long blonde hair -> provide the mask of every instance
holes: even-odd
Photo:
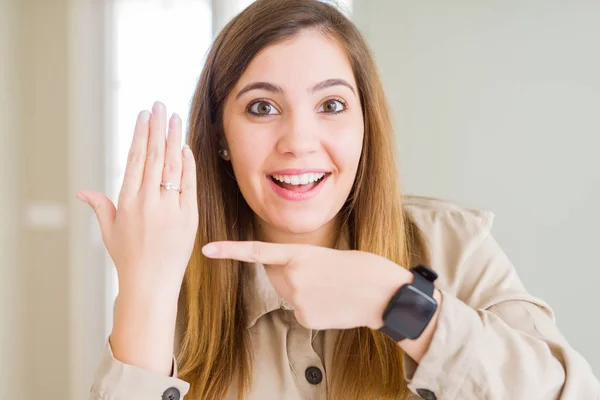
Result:
[[[180,299],[181,338],[178,353],[179,376],[191,384],[189,398],[194,399],[222,399],[231,385],[237,385],[241,397],[250,390],[252,371],[252,357],[243,300],[242,283],[246,275],[238,261],[206,259],[199,250],[205,243],[216,240],[247,240],[252,231],[252,211],[239,191],[230,164],[220,159],[217,154],[223,134],[223,110],[225,100],[252,59],[264,48],[292,37],[305,29],[316,29],[336,41],[344,48],[355,75],[363,112],[365,133],[362,153],[355,181],[349,197],[340,212],[341,219],[350,233],[351,248],[381,255],[402,266],[408,266],[410,224],[404,215],[394,154],[393,134],[383,91],[372,55],[358,29],[335,7],[316,0],[258,0],[228,23],[219,34],[209,52],[193,100],[190,115],[189,143],[197,159],[198,196],[200,221],[195,246],[185,277]],[[409,393],[403,375],[402,351],[399,346],[381,333],[367,328],[356,328],[340,332],[335,347],[331,374],[330,399],[405,399]]]

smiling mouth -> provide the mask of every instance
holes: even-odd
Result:
[[[313,189],[322,183],[331,173],[307,173],[309,174],[295,175],[269,175],[270,179],[278,186],[284,189],[292,192],[301,193],[307,192]]]

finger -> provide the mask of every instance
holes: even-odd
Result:
[[[177,185],[181,184],[182,166],[181,135],[181,119],[177,114],[173,114],[169,120],[169,124],[164,165],[162,175],[162,182],[171,182]],[[178,194],[178,192],[169,190],[163,190],[162,193],[165,196],[171,196],[175,198],[174,194]]]
[[[194,156],[189,146],[186,144],[182,151],[183,158],[182,165],[182,169],[181,184],[182,192],[180,196],[180,207],[183,209],[195,210],[197,212],[198,205],[197,194],[196,164]]]
[[[124,199],[133,197],[137,194],[142,184],[146,159],[146,154],[148,142],[150,111],[144,110],[139,113],[135,127],[131,145],[128,155],[127,163],[125,171],[123,183],[119,196],[119,204]]]
[[[150,122],[150,131],[147,150],[145,169],[144,173],[143,190],[149,193],[160,193],[160,181],[162,177],[162,172],[164,165],[164,156],[166,145],[166,137],[165,130],[166,124],[165,119],[166,109],[163,103],[156,102],[153,107]]]
[[[101,230],[104,237],[107,237],[115,220],[117,211],[114,205],[110,199],[101,193],[89,191],[82,191],[77,194],[76,197],[90,206],[95,213]]]
[[[271,243],[255,241],[222,241],[220,242],[213,242],[204,246],[202,250],[205,256],[213,258],[232,259],[246,262],[259,263],[271,265],[287,265],[295,256],[299,252],[298,245]]]

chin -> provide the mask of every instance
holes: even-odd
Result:
[[[280,216],[271,219],[271,225],[280,230],[292,234],[308,234],[317,231],[325,226],[331,219],[324,215],[315,215],[315,213],[311,213],[311,215],[306,215],[303,213],[295,213],[295,215],[289,215],[285,217]]]

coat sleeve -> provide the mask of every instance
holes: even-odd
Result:
[[[171,376],[167,376],[155,373],[123,363],[114,358],[110,344],[108,339],[104,353],[103,358],[96,372],[94,382],[91,389],[89,400],[116,400],[121,399],[136,400],[161,399],[165,393],[174,395],[172,399],[183,399],[189,390],[189,384],[177,378],[177,367],[175,359],[173,359],[173,372]]]
[[[524,288],[512,264],[490,233],[483,231],[478,243],[452,272],[441,290],[443,299],[436,331],[428,350],[418,365],[410,357],[405,356],[405,374],[411,391],[426,399],[463,400],[532,400],[536,399],[583,400],[600,400],[600,384],[586,361],[566,340],[556,326],[553,311],[546,303],[528,293]]]
[[[116,359],[113,354],[110,339],[107,339],[101,362],[96,371],[90,394],[89,400],[142,400],[167,398],[177,400],[182,400],[189,390],[189,383],[177,378],[178,371],[175,357],[173,357],[171,377],[148,371],[141,368],[126,364]],[[116,298],[113,310],[117,311],[117,300]]]

